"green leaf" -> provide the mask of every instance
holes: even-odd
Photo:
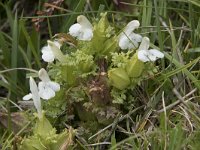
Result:
[[[18,22],[17,13],[16,11],[15,16],[13,27],[12,38],[13,39],[12,44],[11,59],[11,68],[17,68],[18,64],[17,66],[18,62],[18,56],[19,58],[18,53]],[[17,70],[16,70],[12,72],[11,80],[12,78],[12,84],[14,84],[14,86],[17,85],[17,79],[18,73],[17,75]],[[13,94],[12,92],[11,94],[11,99],[16,99],[16,98]]]
[[[39,68],[41,68],[40,57],[40,52],[37,51],[34,46],[30,36],[28,33],[27,29],[25,28],[24,21],[22,20],[20,20],[20,26],[22,30],[22,32],[24,35],[28,44],[28,45],[30,48],[33,54],[34,58],[34,59],[36,62]]]
[[[112,147],[116,146],[116,142],[117,144],[115,136],[115,132],[114,132],[111,137],[111,145]]]

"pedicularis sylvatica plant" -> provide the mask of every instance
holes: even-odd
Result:
[[[83,15],[77,16],[77,22],[70,27],[68,33],[60,33],[55,35],[52,39],[47,41],[47,45],[41,49],[43,62],[49,63],[46,69],[42,69],[38,71],[38,76],[40,80],[37,85],[33,77],[30,77],[30,93],[22,98],[26,100],[32,99],[37,111],[37,119],[33,134],[23,140],[20,146],[23,149],[44,149],[44,147],[48,149],[56,149],[61,146],[66,139],[73,139],[75,132],[79,132],[83,136],[88,137],[98,130],[103,125],[107,125],[113,121],[118,115],[126,112],[139,106],[141,104],[134,97],[132,92],[136,86],[141,84],[142,81],[151,77],[160,69],[153,63],[158,59],[163,58],[164,54],[158,50],[149,48],[150,42],[149,37],[142,37],[137,30],[140,25],[138,20],[131,21],[124,27],[118,30],[108,22],[107,14],[103,13],[98,21],[96,20],[92,23]],[[52,119],[55,123],[60,116],[60,124],[66,123],[77,129],[75,130],[71,128],[57,134],[56,129],[51,126]]]

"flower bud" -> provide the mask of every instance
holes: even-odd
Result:
[[[109,69],[108,74],[109,80],[111,85],[121,90],[125,89],[130,83],[130,80],[128,75],[126,71],[124,70],[126,69],[120,68],[114,68],[110,70]]]

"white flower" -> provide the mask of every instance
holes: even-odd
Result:
[[[159,58],[163,58],[164,56],[164,54],[158,50],[154,49],[147,50],[149,49],[149,45],[150,41],[148,37],[144,37],[142,40],[142,41],[138,50],[138,59],[144,62],[151,61],[155,61]]]
[[[58,83],[54,82],[51,81],[48,75],[48,74],[45,69],[43,69],[43,68],[39,70],[39,78],[43,81],[39,82],[39,93],[40,97],[47,100],[50,99],[55,96],[55,92],[60,90],[60,85]]]
[[[39,118],[43,117],[42,116],[41,102],[38,89],[37,85],[32,77],[31,76],[29,82],[31,94],[30,92],[29,94],[24,96],[23,99],[24,100],[28,100],[33,99],[34,105],[38,113]]]
[[[86,41],[90,41],[92,39],[93,35],[93,29],[92,25],[86,17],[82,15],[81,15],[77,17],[77,23],[72,25],[69,29],[69,34],[74,37],[76,37],[80,40]]]
[[[46,62],[53,62],[55,58],[55,56],[53,52],[52,46],[49,45],[49,42],[48,45],[43,47],[41,51],[42,51],[42,59]],[[53,41],[52,43],[59,49],[60,49],[61,45],[58,41]]]
[[[140,24],[138,20],[134,20],[130,22],[129,22],[122,33],[120,34],[119,41],[119,47],[124,50],[125,49],[131,49],[133,48],[135,49],[140,45],[137,43],[141,42],[142,38],[142,36],[133,32],[136,29],[140,26]]]

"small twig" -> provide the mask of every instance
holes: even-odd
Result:
[[[113,125],[111,124],[107,126],[106,127],[99,131],[95,134],[88,138],[90,139],[87,140],[91,140],[92,139],[103,132],[108,129]]]
[[[135,128],[134,132],[141,132],[144,127],[146,124],[149,117],[152,113],[152,107],[148,107],[147,109],[146,107],[146,112],[145,113],[141,119],[137,124]]]
[[[181,102],[178,98],[178,100],[171,104],[165,107],[166,110],[168,110],[174,107],[180,103]],[[182,98],[184,99],[191,95],[198,90],[197,89],[196,87],[195,89],[194,89],[183,97]],[[161,113],[164,112],[164,109],[160,109],[162,110],[158,110],[157,113]]]
[[[189,126],[190,125],[192,133],[193,131],[193,127],[194,129],[192,122],[190,121],[190,117],[188,113],[183,107],[179,106],[179,107],[184,113],[185,114],[181,114],[179,111],[178,113],[182,115],[184,117],[185,117],[188,122]],[[174,110],[174,112],[175,112],[175,111]]]
[[[121,126],[117,125],[117,131],[128,135],[128,136],[133,135],[134,135],[136,134],[128,131],[127,131],[123,128]]]
[[[112,143],[108,142],[100,142],[102,143],[97,143],[85,145],[85,146],[90,147],[88,146],[92,146],[105,145],[110,145]]]
[[[200,119],[195,113],[189,106],[187,103],[187,102],[184,101],[184,99],[176,89],[174,87],[173,91],[174,93],[178,98],[183,105],[186,106],[185,108],[190,114],[192,116],[199,122],[200,122]]]
[[[173,92],[177,97],[181,103],[188,107],[187,103],[185,102],[183,97],[181,95],[177,90],[176,88],[173,88],[172,92],[173,90]]]
[[[55,9],[67,12],[71,12],[73,11],[69,10],[63,8],[50,3],[44,3],[44,6],[47,7],[51,7]]]
[[[162,100],[164,112],[164,118],[165,122],[164,129],[165,129],[164,136],[165,137],[164,140],[164,150],[168,149],[167,148],[167,133],[166,135],[167,129],[167,116],[165,104],[164,95],[164,90],[162,93]]]
[[[85,141],[86,140],[80,137],[76,134],[75,135],[75,136],[79,142],[80,142],[85,146],[89,146],[89,144]],[[88,147],[88,150],[92,150],[92,149]]]

